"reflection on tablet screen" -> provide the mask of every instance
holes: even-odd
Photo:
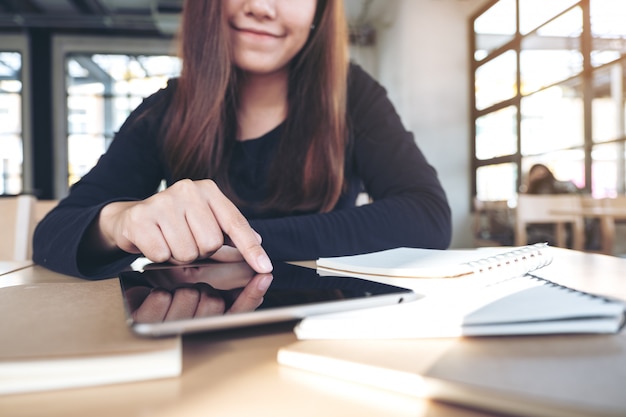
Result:
[[[275,263],[273,274],[257,274],[245,263],[221,263],[206,262],[184,266],[148,266],[142,271],[124,272],[119,276],[129,318],[133,325],[186,321],[203,320],[208,330],[212,328],[208,318],[218,316],[234,316],[238,313],[264,312],[268,322],[300,317],[314,311],[311,307],[325,306],[328,312],[338,310],[330,306],[342,301],[371,299],[386,295],[412,295],[411,290],[352,277],[319,276],[314,269],[283,263]],[[171,329],[169,333],[184,333],[186,329]],[[283,314],[266,314],[271,311],[283,311]],[[245,325],[245,321],[235,324],[231,319],[232,325]],[[401,302],[403,298],[396,298],[394,302]],[[225,323],[221,328],[230,326]],[[202,330],[199,324],[196,330]],[[347,305],[341,309],[348,309]]]

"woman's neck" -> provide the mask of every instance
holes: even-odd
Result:
[[[254,75],[246,74],[240,86],[239,107],[237,111],[238,127],[237,139],[243,141],[260,137],[273,129],[285,120],[287,113],[287,71],[263,75]]]

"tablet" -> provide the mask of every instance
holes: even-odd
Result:
[[[226,263],[204,262],[183,266],[161,265],[148,265],[141,271],[122,272],[119,277],[128,323],[136,334],[153,337],[230,329],[301,319],[308,316],[404,302],[418,298],[417,294],[408,289],[349,276],[319,276],[315,269],[280,262],[274,263],[273,274],[257,274],[245,263]]]

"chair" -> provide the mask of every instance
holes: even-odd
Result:
[[[584,222],[582,214],[582,195],[539,195],[519,194],[517,202],[515,217],[515,245],[520,246],[528,244],[528,226],[541,224],[553,226],[555,241],[555,245],[559,247],[567,247],[566,224],[571,224],[572,248],[576,250],[584,250]]]
[[[36,199],[33,204],[32,211],[28,233],[28,252],[27,252],[29,260],[32,256],[32,240],[35,228],[40,221],[45,217],[48,212],[54,208],[58,204],[59,200],[42,200]]]
[[[622,246],[624,242],[617,239],[624,234],[617,231],[618,226],[623,226],[624,220],[626,220],[626,196],[620,195],[613,198],[590,199],[587,203],[587,207],[597,211],[600,225],[600,235],[601,240],[600,247],[600,252],[610,255],[619,255],[623,253],[624,249]]]
[[[613,255],[622,257],[626,257],[626,216],[615,217],[613,225],[615,234],[614,233],[613,251]],[[626,213],[626,195],[620,195],[611,200],[611,206],[613,210],[618,211],[622,213]]]
[[[4,260],[23,261],[29,259],[30,236],[32,213],[35,197],[28,195],[20,195],[18,196],[6,196],[0,197],[0,230],[2,230],[2,239],[0,239],[0,259]]]
[[[507,200],[487,201],[474,199],[473,227],[474,243],[474,247],[497,246],[510,246],[513,244],[514,230],[514,213]]]

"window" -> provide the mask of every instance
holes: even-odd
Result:
[[[19,52],[0,52],[0,172],[2,176],[0,183],[0,194],[19,194],[22,190],[22,183],[21,178],[23,158],[22,127],[22,87],[21,76],[22,58]]]
[[[180,63],[177,58],[165,55],[97,54],[78,53],[66,56],[67,88],[67,97],[68,185],[75,183],[94,166],[100,156],[105,152],[118,130],[131,112],[140,104],[143,99],[166,85],[168,79],[180,74]]]
[[[106,150],[128,115],[147,97],[166,85],[167,80],[180,74],[181,62],[175,55],[175,49],[171,39],[97,37],[80,37],[56,34],[53,38],[53,88],[54,148],[56,164],[54,170],[54,194],[59,198],[64,197],[72,185],[91,169]]]
[[[543,163],[549,166],[560,179],[573,181],[595,197],[611,197],[625,192],[626,172],[625,156],[626,126],[626,31],[621,18],[626,12],[624,0],[494,0],[471,20],[474,33],[471,55],[472,59],[474,144],[474,182],[476,198],[483,200],[504,200],[513,198],[525,181],[525,175],[534,163]]]
[[[14,195],[29,191],[29,178],[25,178],[26,168],[30,162],[27,151],[29,144],[28,124],[27,122],[29,114],[26,107],[27,87],[23,80],[23,72],[27,59],[25,52],[26,48],[26,41],[23,37],[3,35],[1,39],[2,48],[0,50],[0,195]]]

